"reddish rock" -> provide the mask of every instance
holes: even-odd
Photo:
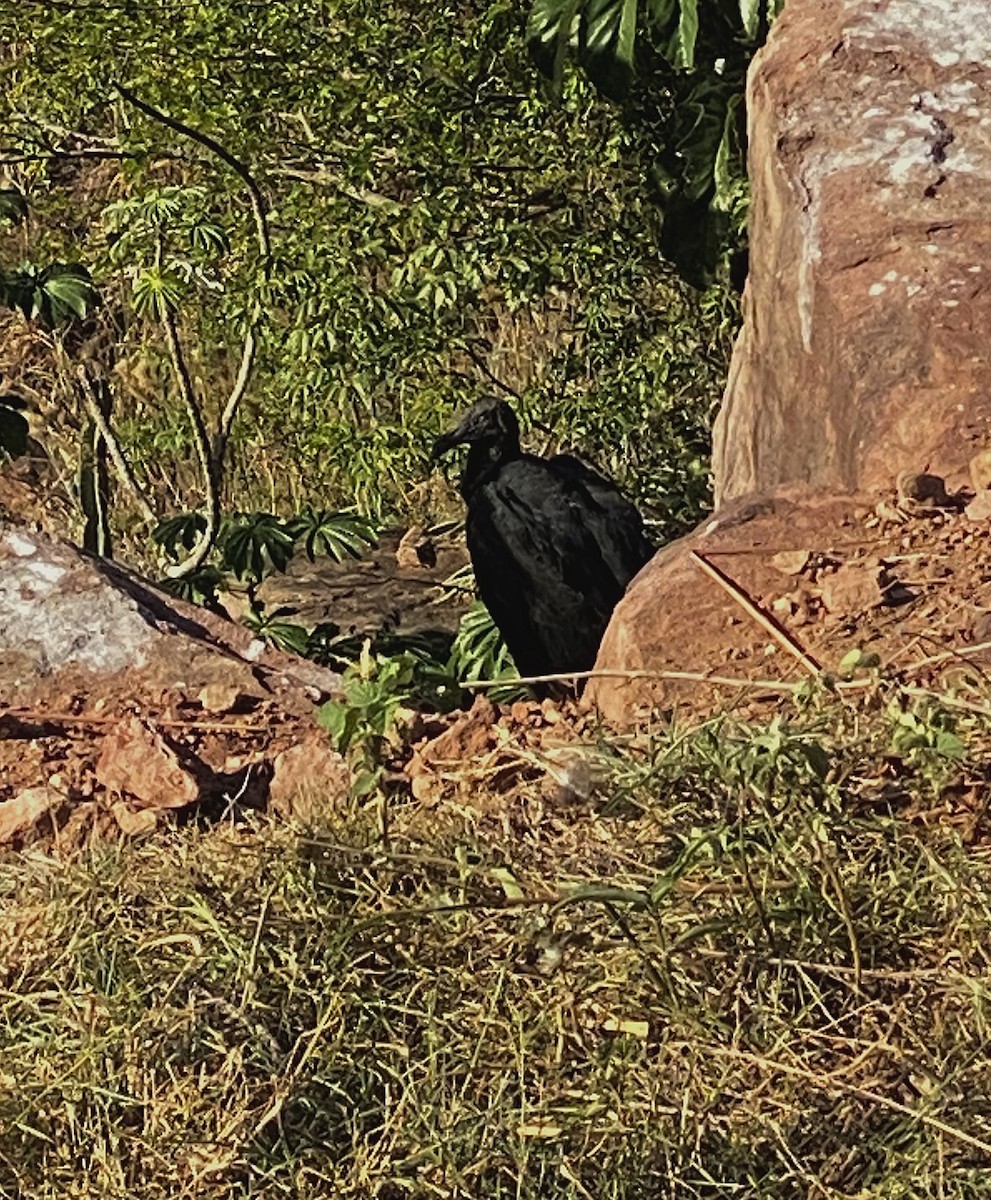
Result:
[[[698,708],[707,689],[701,680],[671,678],[671,672],[731,674],[737,676],[774,673],[761,659],[769,634],[722,589],[705,576],[691,557],[692,550],[707,556],[749,596],[769,610],[780,593],[782,576],[773,557],[792,547],[824,553],[851,539],[844,526],[852,522],[856,498],[829,498],[815,503],[808,497],[781,497],[756,504],[741,501],[728,506],[702,529],[666,547],[643,569],[616,610],[599,651],[595,671],[616,672],[616,676],[592,679],[584,696],[609,720],[626,724],[689,695]],[[748,655],[752,661],[745,669],[727,658]],[[713,707],[725,702],[727,693],[715,691]]]
[[[835,573],[821,577],[819,584],[819,593],[824,607],[831,613],[849,616],[859,614],[884,602],[884,595],[880,583],[880,568],[877,562],[843,564]]]
[[[985,0],[916,4],[901,0],[790,0],[750,70],[748,90],[750,172],[752,187],[750,274],[743,302],[744,322],[714,434],[714,469],[718,502],[796,482],[837,490],[883,490],[905,469],[960,476],[991,425],[991,357],[987,353],[987,331],[991,326],[991,117],[985,99],[991,89],[991,10]]]
[[[270,810],[286,820],[294,820],[307,824],[332,811],[347,794],[351,784],[351,773],[343,757],[332,749],[325,734],[315,732],[305,740],[276,755],[268,802]]]
[[[181,765],[177,756],[161,737],[136,717],[112,728],[103,738],[100,757],[95,768],[96,779],[108,791],[127,796],[140,807],[163,809],[183,807],[199,799],[199,787],[193,775]]]
[[[447,730],[420,748],[419,755],[424,761],[433,764],[470,761],[490,749],[493,728],[498,715],[494,705],[484,694],[478,694],[470,710],[456,719]]]
[[[0,804],[0,845],[7,844],[25,834],[35,826],[49,813],[65,800],[65,796],[58,791],[47,786],[39,786],[25,789],[10,799]]]

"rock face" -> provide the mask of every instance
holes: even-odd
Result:
[[[990,534],[991,426],[991,111],[991,5],[980,0],[789,0],[749,74],[750,274],[744,296],[744,322],[714,433],[715,521],[660,553],[632,584],[606,632],[596,669],[661,674],[666,678],[599,679],[585,694],[617,722],[669,705],[691,690],[696,711],[707,673],[739,678],[794,677],[794,662],[740,604],[704,577],[692,552],[711,553],[774,619],[780,615],[829,668],[852,646],[874,641],[903,663],[913,656],[911,633],[928,636],[898,605],[915,594],[923,612],[929,595],[899,583],[896,569],[859,552],[888,521],[887,550],[892,565],[906,546],[922,542],[951,579],[909,581],[966,607],[990,601],[979,566],[960,549]],[[855,608],[878,600],[897,616],[881,634]],[[789,563],[814,550],[800,580],[775,570],[774,561]],[[904,480],[939,480],[939,494],[916,495]],[[723,705],[733,692],[724,690],[709,707]],[[930,609],[945,634],[954,631]]]
[[[744,324],[715,431],[714,460],[717,503],[787,483],[850,491],[885,487],[904,469],[952,476],[962,469],[991,426],[991,358],[986,349],[991,313],[991,5],[979,0],[790,0],[750,71],[748,90],[750,169],[752,191],[750,275],[744,298]]]

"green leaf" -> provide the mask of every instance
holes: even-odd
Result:
[[[197,222],[190,227],[189,233],[191,245],[197,250],[217,256],[229,253],[230,245],[227,235],[223,228],[213,222]]]
[[[693,69],[695,65],[695,53],[699,29],[698,0],[680,0],[680,15],[674,42],[669,52],[669,59],[675,67]]]
[[[186,552],[191,551],[199,541],[206,529],[207,521],[205,514],[198,512],[178,514],[159,523],[152,532],[152,540],[162,548],[169,557],[177,562],[181,556],[180,547]]]
[[[83,319],[98,302],[98,293],[87,270],[79,265],[56,263],[43,271],[39,279],[39,290],[41,294],[35,305],[38,312],[48,324],[54,326],[73,316]]]
[[[560,83],[564,60],[570,47],[575,44],[578,30],[578,16],[581,0],[533,0],[527,20],[526,39],[528,50],[539,70],[556,84]]]
[[[135,280],[133,287],[133,300],[135,311],[139,316],[146,316],[161,319],[177,310],[182,299],[183,289],[181,280],[174,274],[157,266],[141,272]]]
[[[280,608],[270,615],[265,615],[260,608],[244,617],[244,624],[266,643],[281,649],[303,656],[306,652],[309,634],[307,629],[302,625],[281,619],[294,609]]]
[[[377,544],[377,532],[373,522],[351,511],[317,510],[307,506],[298,516],[287,523],[286,530],[294,540],[303,540],[306,555],[312,563],[319,554],[325,555],[339,562],[346,556],[360,558],[366,549]]]
[[[753,39],[758,32],[761,9],[764,0],[739,0],[740,15],[744,31],[748,39]]]
[[[579,60],[597,87],[608,97],[619,100],[627,93],[633,72],[637,8],[637,0],[586,0],[582,14],[579,39]]]
[[[226,522],[219,539],[222,564],[239,579],[250,578],[259,582],[273,570],[284,573],[293,553],[294,541],[285,524],[272,514],[256,513]]]
[[[192,573],[179,577],[168,577],[159,581],[156,586],[167,593],[187,602],[201,605],[215,603],[218,599],[218,591],[226,583],[226,576],[216,566],[207,565]]]
[[[16,189],[10,188],[0,189],[0,222],[15,225],[20,223],[27,218],[28,208],[26,200],[22,193]]]

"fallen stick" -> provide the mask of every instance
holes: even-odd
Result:
[[[780,645],[796,658],[811,675],[817,676],[823,673],[823,666],[800,645],[796,639],[770,614],[763,611],[737,583],[702,555],[693,550],[688,553],[691,560],[712,579],[759,625]]]

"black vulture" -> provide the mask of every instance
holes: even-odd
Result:
[[[521,450],[518,420],[508,402],[492,397],[474,404],[450,431],[437,440],[433,449],[435,459],[461,443],[470,446],[459,489],[467,505],[466,535],[479,593],[503,636],[519,671],[523,676],[588,671],[593,665],[609,618],[631,579],[654,553],[638,511],[610,481],[571,455],[560,455],[544,459]]]

